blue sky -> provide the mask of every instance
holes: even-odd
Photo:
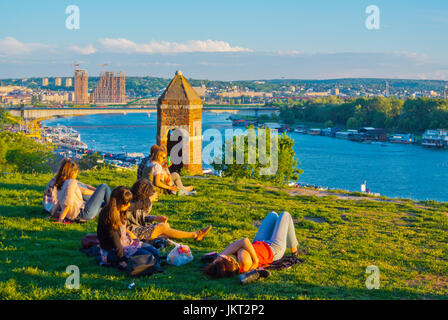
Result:
[[[192,0],[155,1],[149,0],[107,1],[103,0],[37,1],[14,0],[0,3],[0,77],[69,76],[73,73],[70,65],[76,60],[94,76],[102,69],[99,64],[108,63],[108,69],[125,71],[129,75],[172,76],[176,69],[182,69],[188,77],[226,80],[287,78],[310,79],[323,79],[349,77],[371,77],[437,79],[448,80],[448,0],[407,1],[389,0],[316,0],[312,1],[292,0],[269,1],[265,0],[214,1]],[[369,30],[365,27],[366,9],[370,5],[376,5],[380,10],[380,30]],[[80,30],[68,30],[64,24],[67,17],[65,10],[71,4],[80,8]]]

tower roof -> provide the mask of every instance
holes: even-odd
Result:
[[[162,94],[158,100],[159,104],[185,105],[193,104],[195,105],[202,104],[201,98],[191,86],[180,70],[178,70],[175,76]]]

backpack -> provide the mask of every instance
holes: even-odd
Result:
[[[49,213],[52,211],[53,207],[57,205],[58,201],[57,200],[57,187],[54,185],[55,181],[55,177],[53,177],[47,185],[45,191],[43,198],[43,208],[45,212]]]
[[[143,255],[135,255],[128,258],[127,263],[125,270],[128,275],[134,277],[149,276],[155,273],[159,273],[163,272],[163,271],[157,258],[153,255],[149,254]]]
[[[149,161],[149,157],[145,157],[140,163],[138,167],[137,174],[137,180],[139,180],[143,178],[144,176],[143,173],[144,168],[145,168],[148,161]],[[146,176],[145,176],[146,179],[148,177]]]
[[[168,190],[155,186],[154,168],[155,168],[154,164],[149,163],[149,165],[147,165],[150,159],[146,158],[146,162],[144,159],[142,162],[139,167],[140,172],[138,175],[138,180],[144,178],[148,179],[150,181],[154,188],[154,190],[160,194],[168,193]]]

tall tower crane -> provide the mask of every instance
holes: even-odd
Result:
[[[105,71],[105,67],[109,64],[106,63],[104,64],[100,64],[96,66],[102,66],[102,70],[104,74]]]

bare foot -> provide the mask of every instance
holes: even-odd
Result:
[[[187,192],[190,192],[194,190],[194,187],[192,186],[186,186],[188,187],[184,187]]]

